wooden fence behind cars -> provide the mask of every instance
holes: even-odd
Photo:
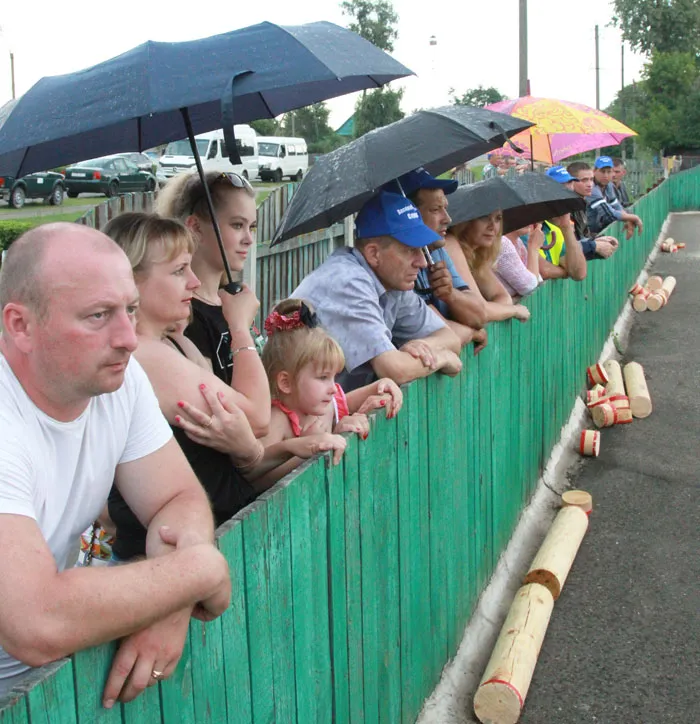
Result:
[[[413,722],[449,658],[454,655],[473,608],[512,533],[578,395],[585,389],[585,368],[596,360],[670,211],[700,209],[700,168],[674,175],[638,202],[634,210],[644,219],[644,234],[624,243],[610,260],[591,264],[586,280],[547,283],[524,301],[533,314],[527,325],[512,321],[491,325],[489,345],[476,359],[465,347],[463,373],[453,380],[436,374],[406,387],[404,408],[395,420],[375,415],[368,441],[351,436],[342,464],[332,468],[325,456],[308,461],[217,531],[217,544],[230,564],[233,601],[223,617],[207,625],[193,620],[182,661],[171,679],[150,688],[133,703],[101,709],[102,688],[114,653],[113,643],[87,650],[33,674],[28,682],[0,703],[0,724],[222,723],[296,723]],[[85,616],[109,616],[109,609],[93,610],[86,599]],[[617,224],[608,231],[622,238],[622,228]]]

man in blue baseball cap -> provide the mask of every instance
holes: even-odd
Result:
[[[416,207],[403,195],[383,190],[365,204],[357,216],[355,248],[339,248],[319,267],[304,279],[290,296],[308,300],[314,307],[320,323],[340,344],[345,354],[346,368],[337,381],[348,391],[369,383],[378,377],[388,377],[401,384],[439,371],[454,376],[461,370],[460,341],[444,321],[412,291],[419,272],[428,265],[422,248],[442,238],[424,224]]]
[[[601,156],[594,162],[594,184],[591,194],[587,199],[587,209],[588,223],[592,233],[597,234],[604,228],[615,221],[621,221],[625,224],[626,238],[630,239],[636,229],[640,235],[643,230],[643,225],[641,220],[637,215],[629,213],[622,208],[612,181],[614,164],[612,158],[608,156]]]
[[[448,211],[448,195],[457,189],[458,181],[436,178],[422,167],[401,176],[398,180],[403,191],[419,210],[423,223],[437,233],[440,238],[430,245],[429,249],[433,263],[419,272],[415,290],[446,322],[459,338],[462,345],[474,342],[476,354],[485,347],[487,342],[485,305],[483,299],[474,293],[458,273],[449,255],[444,249],[444,239],[451,220]]]
[[[618,246],[617,240],[613,237],[607,236],[592,239],[588,227],[587,213],[585,209],[578,211],[572,212],[571,216],[574,224],[574,232],[581,245],[585,257],[587,261],[610,257],[616,250]],[[579,161],[566,168],[560,165],[554,166],[546,171],[546,175],[560,183],[584,198],[586,194],[583,189],[589,193],[593,183],[592,172],[587,164]],[[590,183],[587,187],[582,184],[575,174],[582,171],[584,176],[586,168],[590,178]]]

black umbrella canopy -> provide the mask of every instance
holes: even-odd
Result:
[[[123,151],[141,150],[189,136],[180,109],[187,108],[194,134],[222,128],[222,102],[233,99],[233,123],[242,123],[261,118],[270,118],[290,110],[355,91],[377,87],[413,72],[355,33],[326,21],[286,28],[267,22],[200,40],[176,43],[148,42],[103,63],[75,73],[41,79],[8,110],[4,122],[0,121],[0,174],[19,176],[77,161]]]
[[[383,185],[416,168],[423,167],[433,174],[438,174],[502,145],[505,139],[532,125],[527,121],[483,109],[463,106],[448,106],[416,112],[409,117],[370,132],[358,139],[318,159],[298,188],[273,239],[273,244],[298,235],[326,227],[359,210]]]
[[[503,211],[503,233],[507,233],[534,223],[586,208],[586,204],[584,199],[544,174],[526,173],[512,179],[496,177],[470,185],[462,186],[449,196],[449,212],[453,225],[488,215],[499,210]]]

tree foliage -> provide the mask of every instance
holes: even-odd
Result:
[[[374,129],[402,119],[405,115],[400,106],[403,95],[403,89],[394,90],[385,87],[368,92],[359,98],[355,107],[355,137],[357,138]]]
[[[249,125],[255,130],[258,135],[265,136],[275,136],[280,135],[280,123],[275,119],[260,119],[251,121]]]
[[[639,143],[654,151],[678,147],[700,147],[700,68],[693,53],[663,53],[653,52],[650,60],[645,66],[641,82],[625,87],[607,110],[612,116],[627,124],[639,133]]]
[[[662,53],[680,52],[700,53],[700,3],[696,0],[613,0],[614,11],[613,24],[621,29],[623,37],[633,49],[646,54],[651,54],[653,50]]]
[[[303,137],[307,142],[307,146],[310,153],[325,153],[343,144],[344,140],[336,134],[329,124],[330,111],[324,102],[315,104],[291,111],[285,114],[281,125],[281,135]]]
[[[480,85],[475,88],[469,89],[461,96],[455,95],[455,88],[448,90],[451,97],[451,102],[455,105],[461,105],[481,107],[504,100],[505,96],[494,87],[485,88],[484,86]]]
[[[396,26],[398,22],[398,17],[390,0],[346,0],[340,4],[343,14],[353,18],[348,27],[353,31],[383,50],[391,53],[394,49],[394,42],[398,36]]]

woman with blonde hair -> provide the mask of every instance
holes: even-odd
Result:
[[[139,343],[135,355],[148,376],[163,412],[194,471],[210,497],[216,524],[221,524],[254,499],[257,492],[245,477],[245,473],[262,459],[264,450],[249,423],[241,404],[246,398],[214,375],[194,345],[177,331],[180,323],[188,317],[193,294],[201,286],[190,265],[195,242],[188,228],[178,221],[141,213],[125,213],[112,220],[104,230],[125,252],[131,263],[139,295],[136,329]],[[116,541],[113,551],[116,560],[126,560],[145,553],[146,531],[114,488],[109,500],[109,513],[117,528]],[[266,413],[259,416],[268,425],[270,400],[268,392]]]
[[[174,176],[159,194],[155,209],[161,216],[180,220],[190,230],[196,240],[191,265],[201,284],[193,293],[191,322],[184,332],[208,361],[215,375],[245,398],[238,403],[246,414],[257,434],[264,434],[269,420],[269,390],[266,377],[250,331],[260,303],[253,292],[245,285],[240,293],[232,295],[220,290],[224,264],[206,201],[205,183],[211,196],[229,266],[233,272],[241,272],[251,247],[255,242],[257,219],[255,192],[247,180],[238,174],[209,171],[205,173],[204,184],[196,171]]]
[[[530,316],[529,310],[523,305],[515,304],[503,285],[498,279],[494,271],[494,266],[499,255],[501,244],[502,212],[498,210],[487,215],[458,223],[449,228],[445,240],[445,248],[450,256],[459,274],[475,292],[484,299],[487,319],[490,322],[515,318],[525,322]]]

